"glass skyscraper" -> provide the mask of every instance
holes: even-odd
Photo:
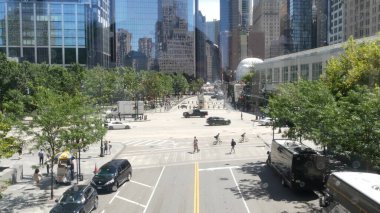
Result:
[[[114,39],[110,39],[114,47],[112,51],[115,56],[112,60],[116,66],[130,66],[137,70],[155,70],[172,73],[186,73],[190,75],[195,75],[195,16],[195,0],[191,1],[185,0],[116,0],[111,2],[111,11],[114,11],[111,20],[111,28]]]
[[[34,1],[10,0],[8,1],[0,1],[0,51],[4,53],[9,57],[16,58],[22,61],[25,60],[34,63],[41,63],[67,65],[74,63],[90,66],[99,65],[104,66],[108,66],[110,60],[109,41],[109,6],[108,1],[104,0],[100,1],[82,0],[46,1]]]

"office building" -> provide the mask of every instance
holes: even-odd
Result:
[[[254,32],[263,32],[265,36],[264,46],[265,58],[271,57],[271,47],[272,41],[277,40],[280,35],[280,25],[279,6],[279,2],[276,0],[260,0],[255,6],[253,12],[253,28],[252,26]]]
[[[25,60],[34,63],[41,63],[67,65],[74,63],[91,66],[99,65],[104,66],[108,66],[110,61],[109,28],[109,24],[110,8],[109,1],[104,0],[93,2],[89,0],[85,1],[81,0],[45,1],[25,1],[19,0],[5,1],[0,1],[0,29],[2,33],[0,35],[0,51],[6,54],[7,57],[15,58],[21,61]]]
[[[380,1],[376,0],[359,0],[361,1],[353,0],[347,0],[343,1],[344,8],[343,15],[344,19],[343,20],[344,41],[348,39],[351,35],[355,38],[361,38],[370,36],[375,35],[380,31]],[[335,6],[334,7],[340,6],[339,2],[333,1]],[[337,8],[338,14],[339,16],[339,11]],[[335,20],[334,22],[334,28],[335,26]],[[336,11],[334,15],[335,18]]]
[[[330,45],[343,42],[344,37],[344,33],[343,29],[344,25],[343,24],[344,18],[343,14],[344,10],[343,4],[343,0],[329,0],[328,3],[329,3],[328,8],[329,19],[328,24],[328,44]]]

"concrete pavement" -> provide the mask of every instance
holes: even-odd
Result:
[[[39,166],[37,151],[34,151],[30,153],[23,154],[20,160],[17,153],[9,159],[1,159],[0,166],[14,167],[12,166],[22,165],[23,171],[23,179],[16,184],[8,186],[6,190],[2,192],[3,197],[0,201],[0,213],[15,212],[29,213],[49,212],[50,210],[55,204],[54,200],[56,199],[66,190],[71,186],[59,185],[54,185],[54,199],[50,200],[50,176],[47,176],[46,166]],[[111,154],[106,155],[103,157],[99,157],[100,151],[100,142],[90,146],[88,151],[84,152],[81,152],[81,172],[84,177],[83,181],[79,181],[79,184],[85,184],[89,182],[93,175],[93,172],[96,164],[97,168],[109,161],[117,156],[119,152],[123,150],[124,146],[122,143],[111,141],[112,145]],[[32,179],[34,171],[38,166],[43,176],[40,184],[36,185]],[[72,184],[77,183],[75,178]],[[75,171],[77,165],[75,163]],[[55,164],[55,169],[57,168]]]

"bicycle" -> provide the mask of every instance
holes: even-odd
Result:
[[[246,133],[242,134],[240,139],[239,142],[239,143],[248,142],[249,141],[247,137],[246,138],[245,134]]]
[[[213,143],[213,145],[221,144],[222,143],[222,139],[221,141],[220,137],[214,136],[215,140]]]

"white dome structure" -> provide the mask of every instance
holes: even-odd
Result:
[[[262,59],[256,58],[247,58],[243,60],[239,63],[239,64],[236,71],[236,80],[239,81],[240,81],[243,76],[251,71],[255,64],[262,63],[263,61]]]

